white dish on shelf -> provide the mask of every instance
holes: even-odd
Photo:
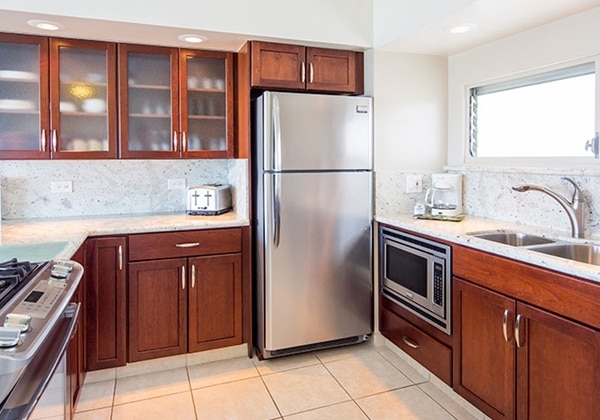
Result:
[[[26,100],[8,99],[0,99],[0,109],[11,110],[30,110],[35,109],[35,102]]]
[[[34,73],[22,71],[10,70],[0,70],[0,78],[8,79],[21,80],[35,80],[39,77]]]
[[[85,112],[96,113],[101,113],[106,111],[106,103],[104,99],[94,98],[86,99],[82,102],[82,107]]]
[[[75,104],[70,102],[60,102],[60,111],[63,112],[75,112],[77,109]]]

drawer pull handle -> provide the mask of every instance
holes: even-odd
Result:
[[[191,242],[189,243],[179,243],[175,245],[178,248],[188,248],[195,247],[200,245],[200,243],[196,242]]]
[[[403,336],[402,339],[405,344],[410,347],[414,349],[418,349],[419,345],[415,342],[406,336]]]

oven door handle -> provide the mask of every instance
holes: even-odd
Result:
[[[70,303],[66,308],[54,329],[48,336],[47,341],[41,345],[36,354],[24,371],[19,380],[5,402],[0,411],[0,419],[21,419],[29,417],[45,390],[66,351],[79,319],[80,303]]]

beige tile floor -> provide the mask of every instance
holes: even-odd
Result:
[[[452,399],[434,383],[387,347],[376,347],[369,343],[264,361],[242,357],[187,366],[172,367],[165,370],[143,373],[136,371],[134,376],[109,378],[97,373],[88,376],[80,397],[75,416],[76,420],[99,419],[249,419],[288,419],[293,420],[320,419],[466,419],[481,418],[477,413]]]

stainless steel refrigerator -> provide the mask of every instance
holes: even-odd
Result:
[[[372,231],[372,98],[307,94],[266,92],[253,101],[253,206],[255,318],[255,346],[263,359],[315,349],[360,342],[369,338],[373,327],[373,295],[371,239]]]

